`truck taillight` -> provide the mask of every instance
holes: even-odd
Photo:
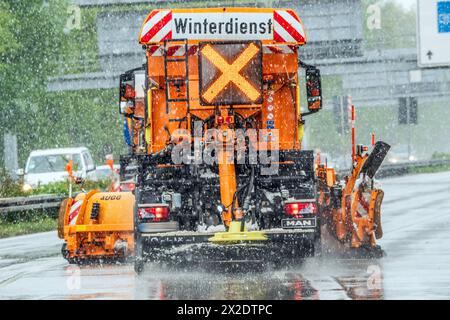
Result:
[[[291,203],[286,203],[284,207],[285,211],[286,214],[294,217],[298,217],[304,214],[316,214],[317,212],[317,206],[315,202],[289,202]]]
[[[148,219],[153,221],[151,222],[158,222],[168,220],[169,216],[169,207],[167,206],[151,206],[149,207],[140,207],[138,210],[138,214],[140,219]]]
[[[222,116],[217,116],[216,118],[216,122],[218,125],[222,125],[224,122],[224,117]]]

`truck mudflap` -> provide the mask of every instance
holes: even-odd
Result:
[[[156,234],[146,233],[140,234],[140,242],[142,251],[142,260],[149,262],[168,262],[172,261],[178,263],[185,262],[202,264],[221,263],[230,263],[249,262],[270,263],[277,262],[288,259],[301,259],[314,256],[317,243],[317,229],[289,230],[277,229],[263,231],[268,240],[260,241],[247,241],[242,243],[224,244],[211,243],[210,239],[214,236],[214,233],[191,232],[183,231]]]

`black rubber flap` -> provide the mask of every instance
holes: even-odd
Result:
[[[373,150],[364,164],[361,173],[366,174],[368,177],[372,179],[375,175],[385,158],[391,146],[385,142],[379,141],[377,142],[376,142]]]

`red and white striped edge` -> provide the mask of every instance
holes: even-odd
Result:
[[[263,45],[263,54],[289,54],[298,52],[296,46],[292,45]],[[167,47],[167,56],[185,56],[185,49],[184,45],[175,45]],[[164,55],[164,47],[165,46],[161,45],[148,46],[148,54],[153,57],[162,56]],[[198,45],[188,45],[188,54],[189,56],[198,54]]]
[[[140,34],[140,43],[150,43],[161,42],[167,39],[172,39],[172,23],[171,25],[172,17],[172,10],[153,10],[146,19],[142,27]]]
[[[273,13],[274,20],[273,35],[273,41],[280,43],[306,43],[306,35],[302,23],[293,10],[274,10]],[[172,21],[173,15],[172,10],[153,10],[147,17],[141,29],[139,39],[140,43],[158,43],[172,39]]]
[[[300,42],[305,42],[306,37],[302,23],[293,10],[274,10],[274,28],[273,33],[274,37],[274,41],[279,42],[293,42],[291,43]]]
[[[285,54],[296,53],[297,51],[297,47],[294,45],[263,45],[263,53],[266,54]]]
[[[81,206],[83,202],[83,200],[78,200],[71,206],[68,219],[68,224],[71,225],[75,225],[80,209]]]
[[[171,45],[173,46],[168,46],[167,51],[167,56],[184,56],[185,54],[185,46],[183,45]],[[163,56],[164,54],[164,46],[162,45],[154,45],[148,47],[148,54],[152,56]],[[198,51],[198,45],[189,45],[188,48],[188,55],[195,55]]]

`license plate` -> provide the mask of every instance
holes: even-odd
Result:
[[[282,228],[301,229],[312,228],[316,227],[316,218],[301,218],[297,219],[282,219],[281,222]]]

